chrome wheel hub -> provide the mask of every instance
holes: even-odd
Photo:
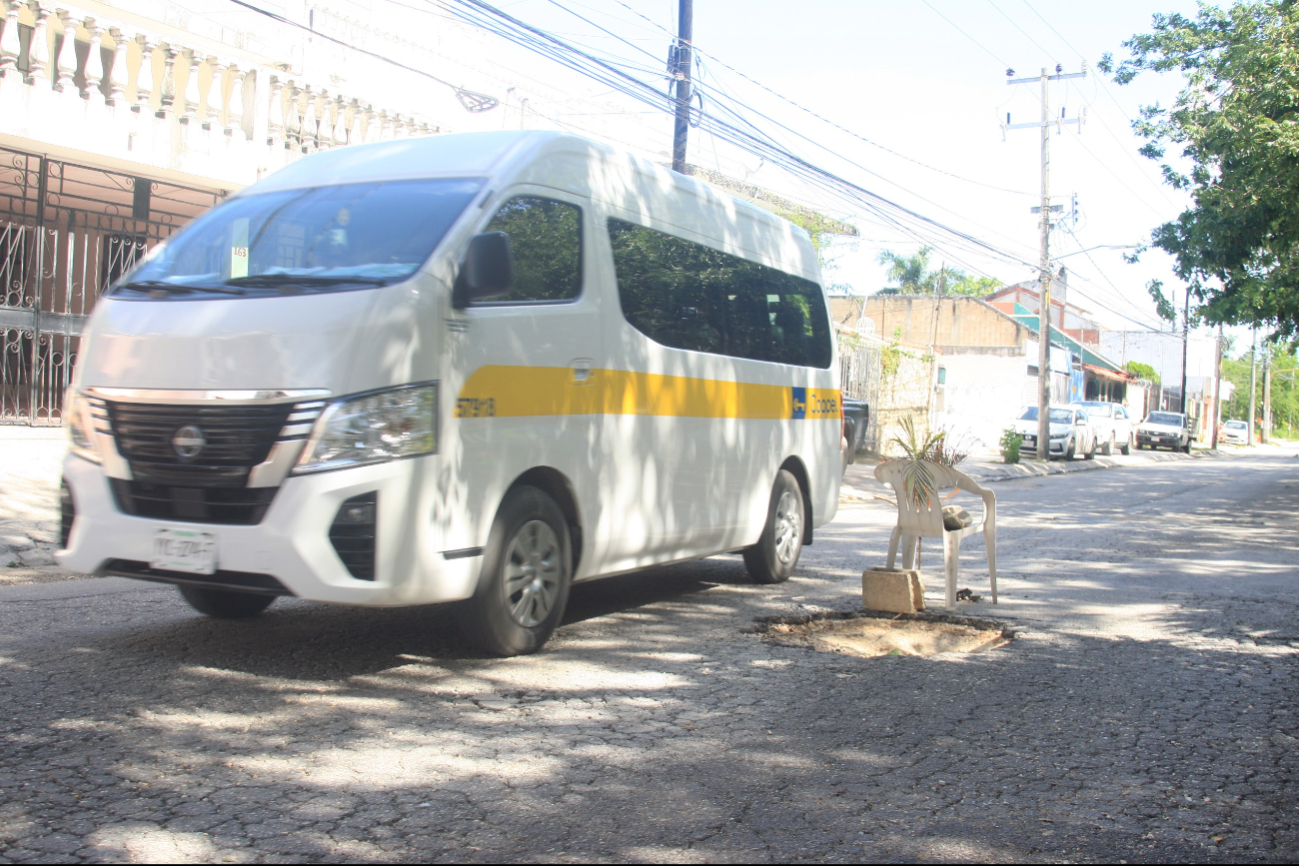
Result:
[[[522,525],[508,544],[505,565],[505,596],[512,618],[524,628],[533,628],[541,624],[551,613],[558,597],[562,576],[562,552],[558,537],[549,524],[540,520],[530,520]]]
[[[776,556],[780,563],[787,565],[793,561],[801,545],[802,526],[801,503],[796,493],[785,490],[777,503],[774,526],[774,543]]]

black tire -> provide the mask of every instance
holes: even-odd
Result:
[[[1115,449],[1115,437],[1112,431],[1106,444],[1104,452],[1104,456],[1112,456]]]
[[[211,617],[225,619],[244,619],[258,616],[275,601],[277,596],[217,589],[181,584],[177,589],[188,604],[197,611]]]
[[[762,533],[757,543],[743,551],[743,558],[747,569],[754,582],[762,584],[775,584],[784,582],[792,575],[801,554],[805,521],[804,505],[802,491],[793,474],[786,470],[780,470],[773,487],[768,514]]]
[[[1133,441],[1131,437],[1129,437],[1120,449],[1121,454],[1125,456],[1129,456],[1133,446]]]
[[[1090,449],[1084,456],[1084,460],[1092,460],[1095,458],[1097,449],[1095,438],[1094,437]]]
[[[545,644],[563,617],[570,590],[572,574],[571,542],[568,524],[556,502],[538,488],[524,486],[512,490],[500,507],[491,529],[476,593],[463,607],[459,623],[464,639],[486,654],[504,657],[535,653]]]
[[[1076,440],[1072,436],[1069,441],[1069,445],[1062,458],[1067,461],[1072,461],[1076,455]]]

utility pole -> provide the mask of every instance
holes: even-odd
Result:
[[[930,397],[928,407],[928,421],[931,428],[933,424],[936,405],[937,373],[936,344],[942,297],[945,289],[945,261],[941,266],[938,282],[935,288],[935,297],[931,330],[931,382]]]
[[[1034,209],[1040,213],[1040,260],[1038,394],[1038,422],[1037,455],[1040,460],[1049,459],[1050,409],[1050,295],[1051,267],[1049,240],[1052,210],[1049,192],[1049,135],[1051,124],[1056,124],[1058,133],[1067,124],[1083,125],[1079,119],[1065,120],[1063,109],[1060,118],[1053,120],[1050,115],[1048,83],[1052,81],[1086,77],[1085,65],[1081,72],[1065,74],[1057,63],[1055,76],[1043,67],[1039,77],[1013,79],[1014,70],[1007,69],[1008,85],[1038,82],[1041,88],[1041,120],[1037,123],[1011,124],[1009,114],[1003,128],[1003,139],[1006,129],[1039,128],[1041,136],[1041,206]]]
[[[1223,349],[1223,326],[1220,324],[1218,337],[1216,343],[1214,402],[1214,422],[1212,431],[1211,448],[1215,451],[1218,447],[1219,429],[1222,423],[1222,416],[1220,398]]]
[[[1262,443],[1266,444],[1270,441],[1271,417],[1271,401],[1270,397],[1271,383],[1270,349],[1265,342],[1263,356],[1263,408],[1261,438]]]
[[[1188,286],[1186,293],[1184,319],[1181,376],[1181,401],[1180,412],[1186,415],[1187,407],[1187,368],[1189,333],[1189,313],[1190,291]]]
[[[1257,326],[1255,326],[1252,335],[1250,358],[1251,362],[1250,390],[1249,403],[1249,443],[1251,447],[1255,444],[1254,433],[1256,406],[1256,357],[1257,335]]]
[[[689,124],[689,112],[692,95],[691,71],[692,67],[692,32],[693,0],[679,0],[679,21],[674,70],[676,104],[673,149],[673,170],[684,174],[686,170],[686,159]]]

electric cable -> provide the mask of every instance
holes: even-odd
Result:
[[[711,115],[700,115],[696,121],[735,145],[779,164],[795,175],[870,211],[878,219],[914,237],[923,237],[925,231],[939,231],[949,244],[966,247],[997,258],[1031,267],[1032,263],[965,232],[928,217],[811,163],[768,141]],[[569,68],[586,74],[635,98],[666,111],[675,109],[675,101],[658,90],[589,54],[480,0],[443,0],[443,5],[466,20],[518,44],[529,47]]]
[[[689,40],[684,41],[696,52],[705,56],[754,85],[796,108],[849,135],[892,155],[927,169],[964,182],[1015,195],[1036,196],[1036,193],[1002,187],[962,176],[928,164],[881,144],[847,128],[769,87],[702,49]],[[617,3],[643,19],[673,39],[677,38],[670,32],[628,5],[622,0],[613,0]]]

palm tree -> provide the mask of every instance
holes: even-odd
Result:
[[[880,253],[877,260],[881,264],[889,265],[888,278],[902,294],[933,294],[937,288],[938,273],[929,269],[929,258],[932,248],[923,245],[914,255],[905,256],[887,250]]]

